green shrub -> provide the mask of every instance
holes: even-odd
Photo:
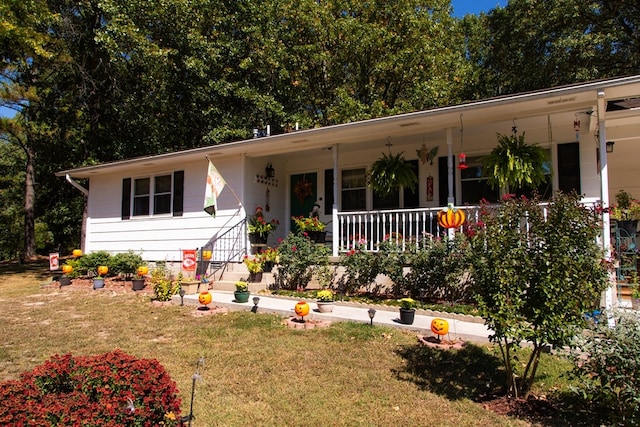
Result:
[[[609,327],[604,316],[601,317],[603,321],[596,325],[592,333],[578,337],[576,344],[576,349],[572,354],[572,359],[574,363],[573,377],[579,379],[579,384],[571,388],[582,397],[597,407],[601,413],[608,413],[609,419],[619,421],[621,425],[639,425],[640,421],[640,321],[635,313],[620,315],[614,328]]]
[[[325,245],[313,243],[309,238],[303,235],[295,235],[291,233],[280,243],[278,250],[280,257],[280,263],[275,278],[277,287],[290,290],[305,289],[315,273],[321,282],[326,282],[331,280],[332,273],[329,264],[329,250]]]
[[[367,252],[364,244],[357,244],[354,248],[340,255],[339,263],[345,269],[344,273],[340,278],[337,285],[340,292],[349,295],[358,290],[364,288],[369,291],[369,287],[375,280],[380,271],[380,257],[376,254],[371,252]]]
[[[110,273],[112,269],[111,266],[111,255],[106,251],[97,251],[89,254],[83,255],[79,260],[79,268],[81,274],[85,274],[91,276],[97,276],[97,267],[103,265],[109,266]]]
[[[164,263],[159,262],[151,272],[151,283],[153,287],[156,299],[160,301],[170,301],[173,295],[177,294],[180,290],[183,277],[181,272],[178,274],[178,278],[174,281],[171,273]]]
[[[110,270],[114,274],[122,274],[129,277],[136,273],[137,268],[145,264],[141,256],[142,255],[137,254],[130,250],[128,252],[122,253],[118,253],[111,257],[110,264]]]

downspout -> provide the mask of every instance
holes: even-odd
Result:
[[[67,181],[68,182],[75,188],[79,190],[81,192],[86,196],[88,197],[89,195],[89,190],[82,186],[71,178],[69,174],[66,174],[65,177]]]
[[[609,204],[609,193],[608,170],[606,146],[606,123],[605,116],[606,106],[605,93],[603,89],[599,89],[597,94],[598,127],[600,163],[600,171],[601,199],[603,211],[602,218],[602,242],[605,253],[605,259],[608,265],[612,263],[611,254],[610,223],[610,216],[608,212]],[[614,300],[614,294],[616,287],[615,271],[609,270],[609,286],[605,292],[605,306],[608,325],[611,329],[615,327],[615,320],[613,316]]]
[[[338,167],[339,157],[338,152],[339,148],[339,144],[334,144],[333,149],[333,194],[332,217],[332,256],[336,257],[338,256],[339,238],[339,234],[340,226],[338,218]]]

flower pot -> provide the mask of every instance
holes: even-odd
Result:
[[[309,231],[308,233],[310,240],[311,240],[316,243],[325,243],[326,241],[326,231]]]
[[[263,272],[271,272],[274,266],[274,263],[271,261],[265,261],[263,265]]]
[[[632,308],[632,309],[636,310],[640,310],[640,298],[631,298]]]
[[[197,294],[201,291],[207,290],[205,286],[202,290],[200,288],[201,283],[198,281],[186,281],[181,283],[181,289],[185,291],[185,295],[190,295]]]
[[[249,282],[254,283],[258,283],[262,281],[263,272],[259,272],[255,273],[250,273],[249,276]]]
[[[415,316],[415,309],[408,309],[400,308],[400,321],[401,323],[410,325],[413,324]]]
[[[145,287],[145,279],[132,279],[132,290],[135,291],[139,291],[144,289]]]
[[[327,302],[323,302],[319,301],[315,304],[317,304],[318,311],[322,313],[329,313],[333,311],[334,305],[335,305],[333,301]]]
[[[248,291],[240,292],[242,291],[235,291],[234,294],[235,302],[240,303],[244,303],[248,302],[250,296],[250,292]]]
[[[267,244],[267,242],[268,234],[253,233],[249,233],[249,240],[251,244]]]
[[[99,289],[104,288],[105,283],[103,278],[94,278],[93,281],[93,289]]]
[[[65,276],[62,276],[58,278],[59,286],[67,286],[71,284],[71,280],[70,278]]]

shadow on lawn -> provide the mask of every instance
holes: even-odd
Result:
[[[468,399],[482,404],[484,407],[500,414],[527,420],[541,426],[600,426],[603,419],[584,401],[569,393],[558,393],[551,396],[533,397],[527,400],[521,399],[510,399],[505,396],[505,373],[501,359],[490,354],[481,347],[469,344],[462,349],[447,351],[416,345],[407,345],[396,351],[407,363],[405,369],[394,372],[399,379],[412,382],[423,389],[443,396],[450,400]]]
[[[50,277],[52,273],[49,269],[49,259],[44,257],[38,260],[25,262],[11,261],[4,261],[0,262],[0,274],[20,274],[29,273],[37,275],[41,278]]]

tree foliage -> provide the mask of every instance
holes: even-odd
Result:
[[[546,208],[538,205],[538,200],[532,199],[505,197],[498,208],[483,207],[482,218],[484,225],[472,239],[473,255],[471,259],[475,293],[479,310],[487,326],[495,333],[489,338],[499,344],[506,368],[508,391],[515,397],[528,392],[534,379],[541,351],[546,345],[565,346],[584,324],[583,315],[588,309],[598,304],[601,293],[608,285],[608,272],[602,260],[603,254],[596,241],[600,228],[596,214],[580,204],[577,195],[557,194]],[[529,342],[532,347],[531,355],[521,371],[515,363],[514,354],[520,342]]]

